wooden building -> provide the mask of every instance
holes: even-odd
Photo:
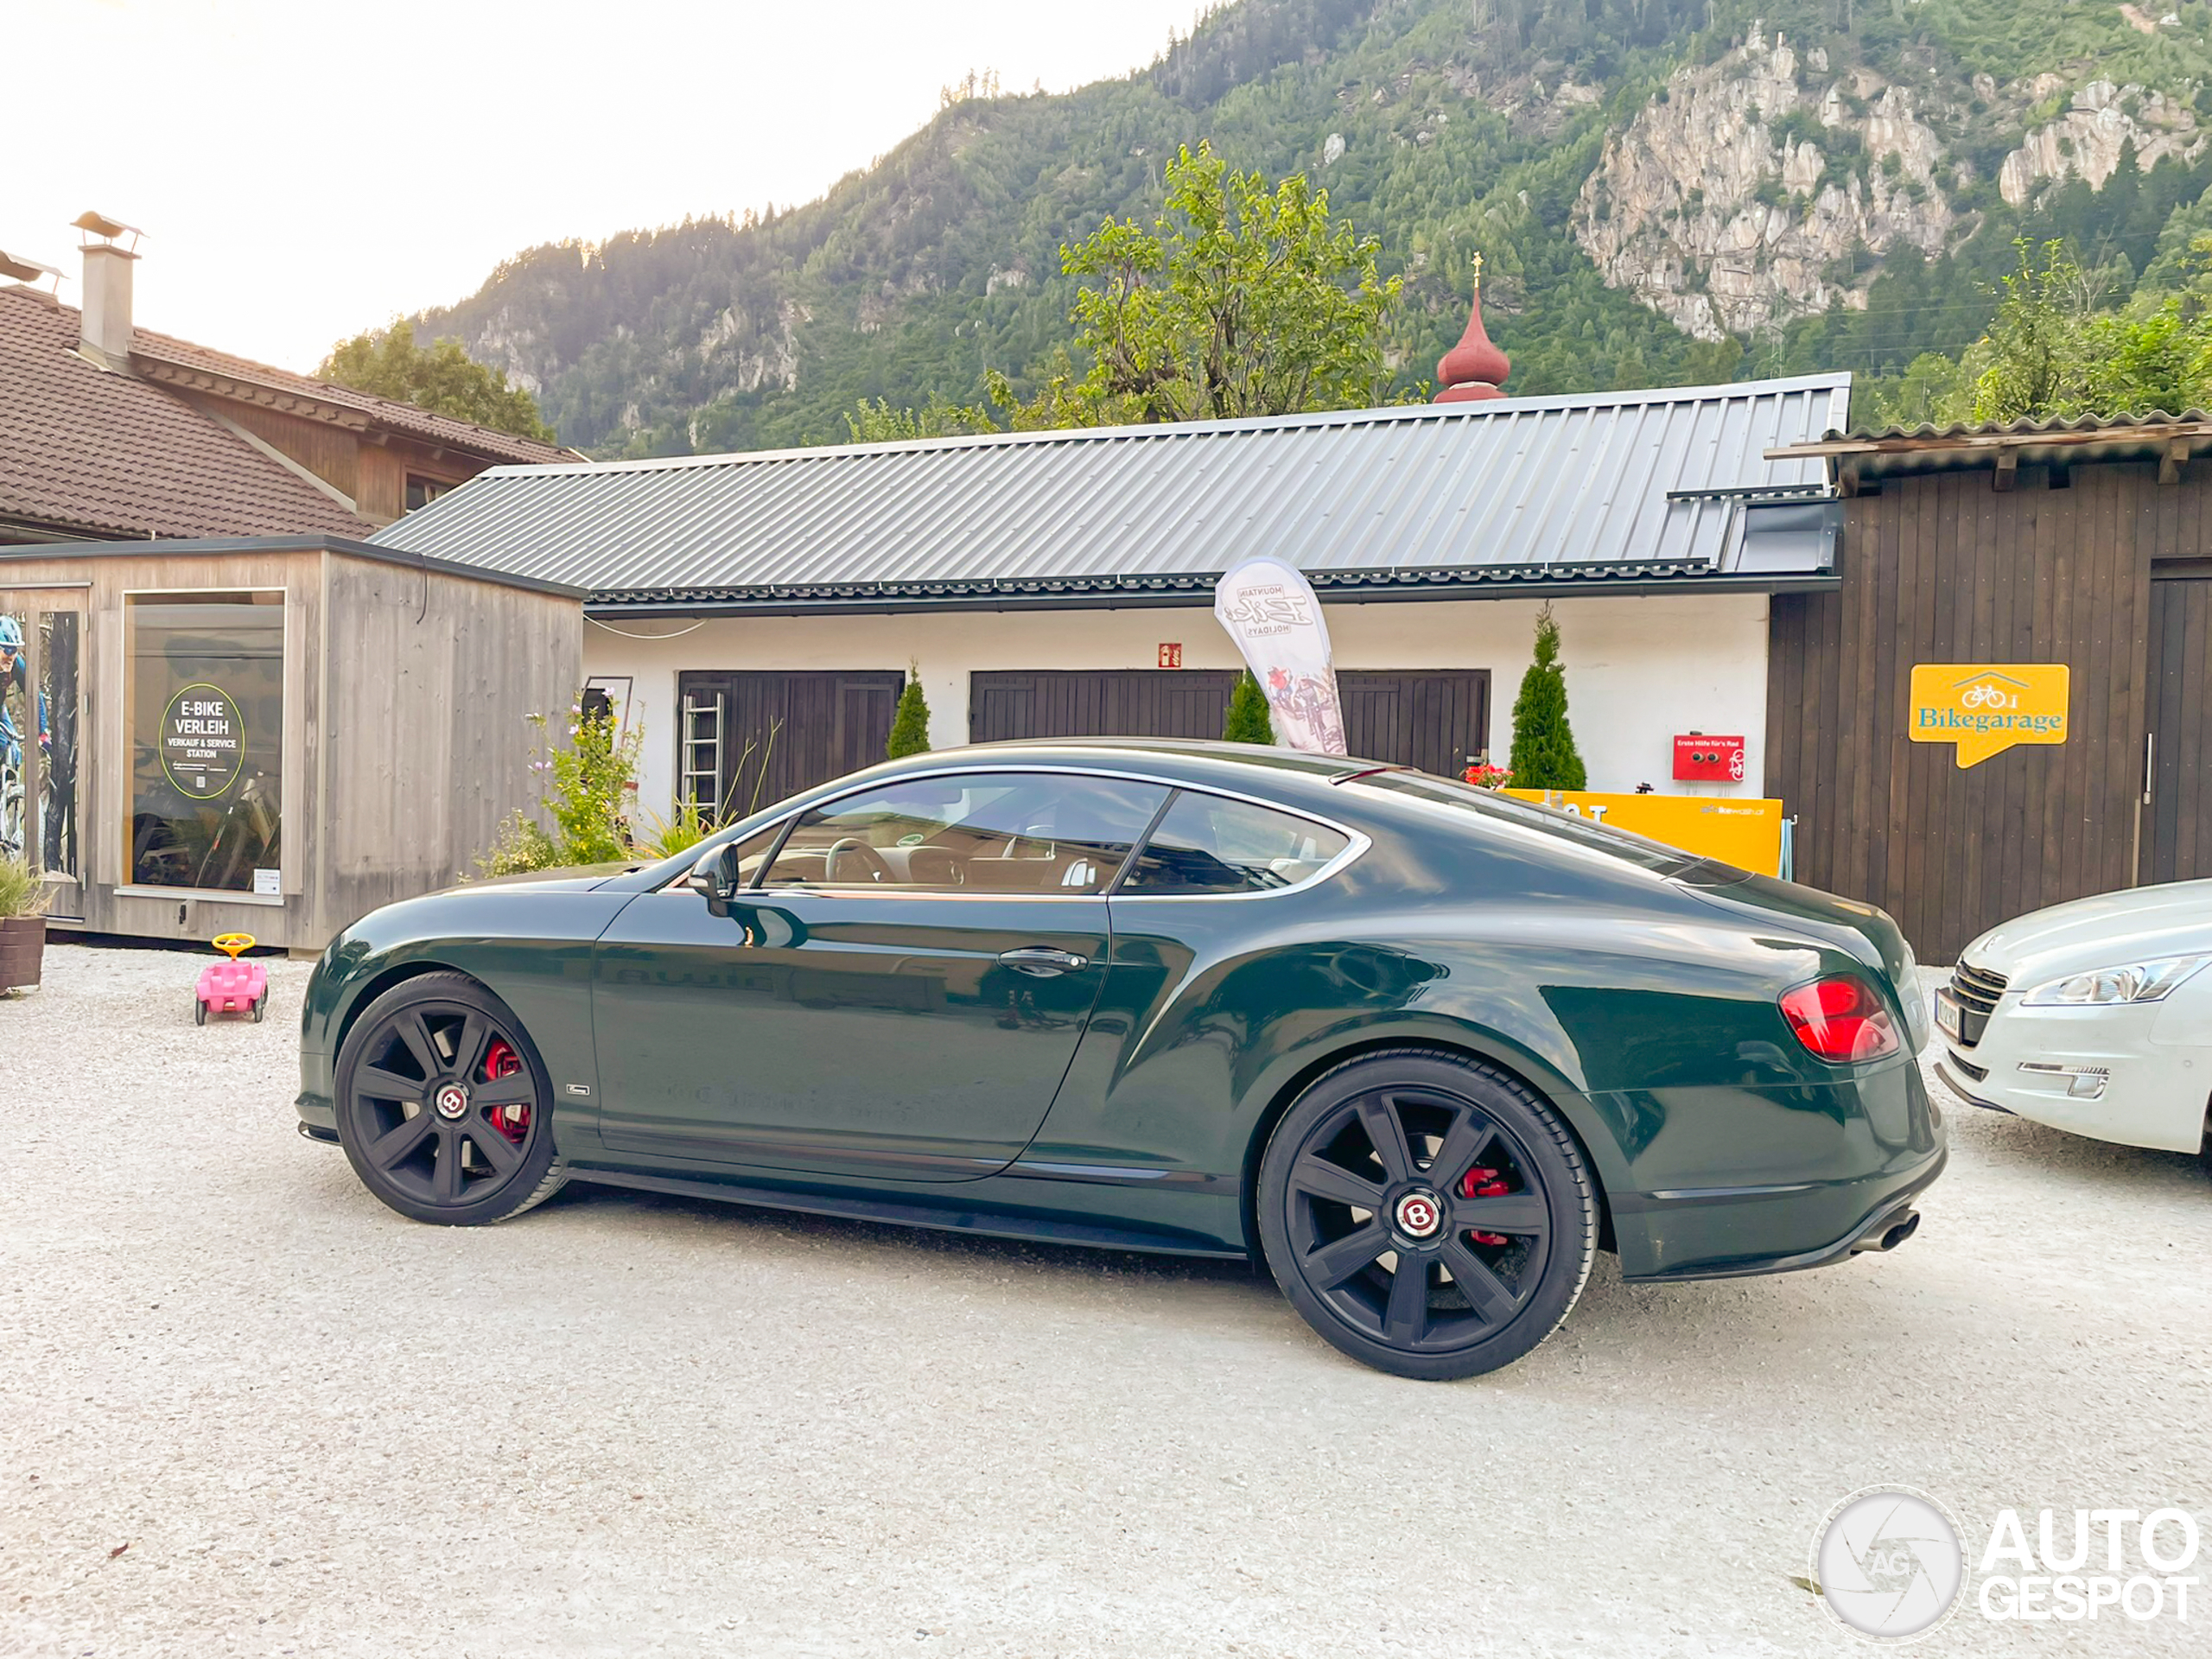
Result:
[[[103,934],[202,940],[234,930],[277,946],[310,951],[374,906],[450,884],[495,838],[503,818],[539,794],[530,766],[541,734],[528,717],[565,710],[581,684],[582,592],[561,585],[316,534],[242,540],[126,542],[0,548],[0,613],[21,632],[23,673],[0,685],[0,703],[20,741],[0,830],[47,879],[54,925]]]
[[[131,310],[136,252],[90,234],[82,252],[81,308],[69,307],[35,284],[0,283],[0,543],[321,533],[364,537],[493,466],[577,460],[554,444],[489,429],[137,327]],[[41,270],[0,252],[0,276]]]
[[[1765,788],[1795,815],[1797,878],[1880,906],[1897,917],[1924,961],[1949,962],[1979,932],[2029,910],[2114,888],[2212,875],[2212,420],[2153,418],[1831,437],[1772,454],[1825,459],[1846,503],[1839,584],[1833,591],[1777,594],[1771,602]],[[2068,664],[2071,679],[2065,741],[2016,747],[1962,768],[1949,745],[1910,741],[1911,670],[1918,664]]]

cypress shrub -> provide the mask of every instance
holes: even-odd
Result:
[[[887,758],[893,760],[930,751],[928,709],[917,670],[911,672],[899,702],[887,746]]]
[[[1268,704],[1256,679],[1248,669],[1238,680],[1227,709],[1223,735],[1224,741],[1270,746],[1274,741]]]
[[[1567,693],[1560,656],[1560,632],[1548,602],[1540,613],[1535,631],[1535,659],[1524,676],[1513,710],[1513,733],[1510,766],[1514,787],[1539,790],[1582,791],[1587,788],[1586,767],[1577,750],[1568,721]]]

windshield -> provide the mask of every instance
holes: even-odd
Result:
[[[1662,875],[1681,876],[1713,862],[1691,853],[1575,815],[1421,772],[1395,770],[1360,779],[1351,786],[1370,788],[1510,823],[1632,863]]]

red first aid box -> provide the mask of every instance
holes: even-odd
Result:
[[[1720,735],[1694,733],[1675,735],[1673,740],[1673,778],[1679,781],[1709,781],[1741,782],[1745,775],[1745,739],[1741,735]]]

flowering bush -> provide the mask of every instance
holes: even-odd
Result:
[[[1503,788],[1510,785],[1512,774],[1510,768],[1478,762],[1468,766],[1463,774],[1464,781],[1478,787],[1495,789]]]
[[[487,876],[618,861],[630,855],[631,838],[626,813],[642,741],[641,729],[619,738],[612,715],[588,717],[580,699],[568,711],[566,744],[534,747],[529,769],[544,791],[540,805],[554,822],[550,834],[543,828],[537,813],[519,809],[503,826],[493,849],[474,861],[479,874]],[[552,723],[542,713],[526,717],[543,733]]]

